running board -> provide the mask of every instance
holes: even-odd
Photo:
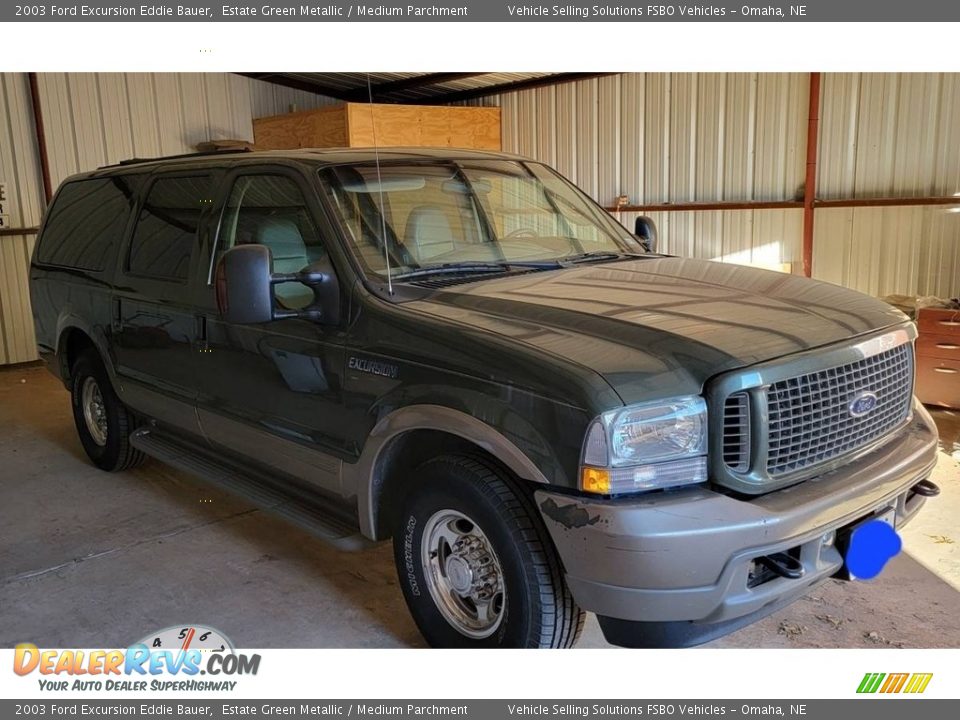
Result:
[[[260,509],[280,517],[341,550],[352,551],[362,550],[375,544],[360,534],[357,526],[323,507],[321,498],[312,499],[303,494],[285,491],[276,481],[254,470],[236,467],[217,458],[210,451],[148,427],[142,427],[133,432],[129,442],[137,449],[158,460],[196,476],[221,489],[246,500]]]

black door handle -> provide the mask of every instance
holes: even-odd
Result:
[[[111,318],[111,328],[114,333],[121,333],[123,326],[123,321],[121,307],[121,298],[117,297],[112,297]]]
[[[207,319],[205,315],[195,315],[195,332],[196,340],[201,343],[206,343],[207,337]]]

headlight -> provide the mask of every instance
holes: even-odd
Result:
[[[705,400],[697,396],[687,396],[631,406],[606,413],[595,420],[588,431],[584,446],[581,473],[581,490],[600,494],[618,494],[704,482],[707,478],[707,412]]]

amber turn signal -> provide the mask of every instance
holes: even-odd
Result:
[[[599,494],[609,494],[611,486],[610,472],[606,469],[597,468],[586,466],[581,470],[581,487],[583,491]]]

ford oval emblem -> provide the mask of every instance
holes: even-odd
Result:
[[[876,408],[878,401],[877,395],[871,392],[863,392],[856,396],[848,405],[848,412],[853,417],[861,417],[866,415]]]

